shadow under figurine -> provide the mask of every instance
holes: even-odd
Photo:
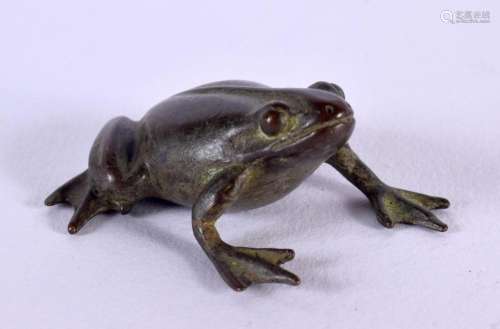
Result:
[[[68,226],[69,233],[75,234],[93,217],[104,211],[118,211],[126,214],[136,202],[149,197],[159,198],[192,208],[192,226],[195,237],[226,283],[235,290],[242,290],[254,283],[282,283],[297,285],[300,281],[299,277],[279,266],[295,257],[293,250],[287,249],[237,247],[224,243],[214,225],[223,212],[261,207],[278,200],[293,190],[324,162],[330,164],[367,196],[381,224],[391,229],[396,223],[415,224],[439,231],[446,231],[448,227],[432,214],[430,210],[449,207],[449,202],[445,199],[394,188],[385,184],[360,160],[347,143],[354,127],[353,113],[341,88],[332,83],[318,82],[307,88],[274,89],[261,84],[243,81],[223,81],[204,85],[173,96],[151,109],[141,121],[137,122],[124,117],[115,118],[105,125],[93,145],[90,155],[88,169],[59,188],[46,199],[45,204],[49,206],[59,203],[68,203],[77,208]]]

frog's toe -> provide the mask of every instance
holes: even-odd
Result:
[[[47,197],[45,200],[45,205],[50,206],[62,203],[66,203],[76,208],[80,205],[84,198],[88,190],[87,171],[86,171],[81,174],[68,181],[68,182],[61,186]]]
[[[419,193],[401,189],[396,189],[399,194],[424,208],[429,210],[440,209],[445,209],[450,206],[450,202],[446,199],[441,197],[431,196]]]
[[[294,251],[291,249],[262,248],[255,248],[239,247],[235,247],[238,251],[245,254],[249,256],[263,259],[272,264],[276,265],[280,265],[293,259],[295,255]]]
[[[218,252],[211,258],[226,283],[232,288],[237,291],[241,291],[253,284],[270,283],[280,283],[292,285],[298,285],[300,281],[299,277],[292,273],[280,267],[279,265],[292,259],[294,255],[293,251],[289,249],[281,249],[265,248],[259,249],[255,248],[237,247],[226,246],[223,250]]]
[[[423,197],[435,200],[432,205],[437,205],[438,203],[442,206],[450,204],[446,199],[431,197],[410,192],[412,196],[416,195],[420,198],[421,202],[416,202],[414,198],[407,197],[408,190],[401,193],[397,190],[389,189],[375,195],[371,200],[376,212],[378,221],[386,227],[391,228],[396,224],[400,223],[423,226],[431,229],[443,232],[448,229],[447,225],[441,221],[427,209],[437,209],[436,207],[432,208],[425,207],[422,201]],[[428,206],[430,201],[425,200]]]
[[[44,202],[46,206],[51,206],[65,202],[65,199],[63,195],[59,189],[52,193],[46,198]]]
[[[86,171],[72,179],[60,187],[46,198],[45,205],[50,206],[61,203],[65,203],[71,205],[76,209],[67,227],[68,233],[75,234],[79,232],[83,226],[98,214],[110,209],[106,203],[98,198],[91,190],[88,183],[87,173]]]

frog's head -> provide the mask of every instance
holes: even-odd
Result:
[[[255,123],[251,132],[255,137],[249,144],[246,137],[246,154],[252,154],[256,157],[273,157],[290,158],[299,157],[306,160],[323,161],[335,153],[349,138],[354,128],[353,112],[350,105],[346,102],[341,93],[310,88],[306,89],[285,89],[277,90],[272,99],[251,114]]]

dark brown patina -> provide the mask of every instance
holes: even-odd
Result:
[[[122,116],[112,120],[102,129],[91,150],[88,169],[59,188],[46,199],[46,205],[68,203],[77,208],[68,226],[69,233],[75,234],[91,219],[98,214],[107,211],[126,213],[140,200],[151,197],[159,198],[192,208],[192,224],[195,237],[228,285],[236,290],[242,290],[254,283],[285,283],[295,285],[299,283],[299,277],[279,266],[294,257],[294,251],[287,249],[235,247],[223,242],[215,227],[215,222],[226,211],[249,209],[264,206],[281,198],[293,190],[325,161],[334,167],[368,197],[380,223],[386,227],[393,227],[396,223],[415,224],[446,232],[447,226],[434,216],[429,210],[449,207],[449,202],[445,199],[394,188],[385,184],[360,160],[347,143],[354,127],[353,113],[341,88],[333,83],[318,82],[307,88],[277,89],[246,81],[222,81],[201,86],[173,96],[153,108],[138,123]]]

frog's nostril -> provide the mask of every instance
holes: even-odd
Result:
[[[325,108],[326,113],[330,115],[333,115],[335,110],[333,106],[331,105],[326,105]]]
[[[335,106],[330,104],[326,104],[320,111],[320,120],[323,122],[332,120],[337,119],[339,119],[347,114],[348,111],[342,106]]]

